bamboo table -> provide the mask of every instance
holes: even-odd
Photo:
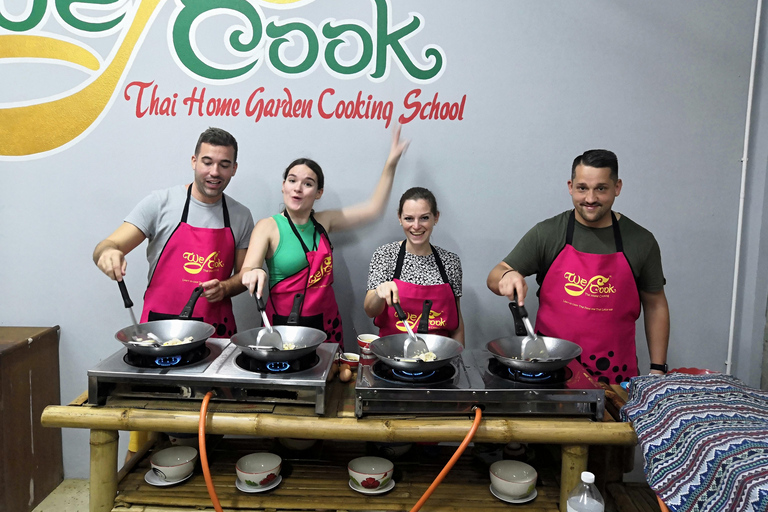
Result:
[[[330,408],[327,416],[317,417],[312,406],[290,406],[266,404],[211,402],[206,421],[206,432],[215,435],[248,435],[266,437],[291,437],[334,440],[389,442],[460,442],[470,429],[473,418],[468,416],[436,417],[410,416],[373,416],[357,419],[354,413],[354,382],[346,384],[334,380],[328,387]],[[107,512],[113,509],[117,488],[118,430],[134,430],[197,433],[199,417],[199,401],[157,401],[133,399],[110,400],[103,407],[87,404],[87,395],[83,394],[68,406],[48,406],[42,414],[42,424],[47,427],[90,429],[90,512]],[[559,511],[565,512],[566,496],[580,479],[580,473],[587,468],[588,449],[589,445],[635,446],[637,439],[631,424],[616,422],[607,414],[603,422],[597,422],[582,418],[554,417],[484,417],[473,440],[482,443],[506,443],[514,441],[525,443],[560,444],[562,457]]]

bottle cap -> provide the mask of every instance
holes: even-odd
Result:
[[[585,471],[581,473],[581,479],[584,483],[593,484],[595,480],[595,476],[592,472]]]

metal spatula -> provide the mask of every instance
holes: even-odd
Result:
[[[429,352],[428,348],[425,341],[415,335],[407,320],[407,318],[399,303],[395,303],[393,306],[397,312],[398,318],[402,321],[406,328],[409,335],[409,337],[404,344],[404,358],[408,359],[412,359],[422,354]]]
[[[257,296],[254,294],[258,308],[261,314],[265,327],[257,334],[257,345],[254,347],[260,350],[283,350],[283,341],[279,332],[275,331],[269,321],[265,311],[265,305],[262,298]]]
[[[510,302],[509,307],[515,319],[516,335],[524,335],[527,331],[527,335],[521,342],[521,359],[526,360],[537,359],[535,360],[549,359],[549,353],[545,341],[537,336],[531,324],[526,308],[517,304],[517,295],[515,294],[514,300]],[[519,332],[521,320],[526,332]]]
[[[148,338],[141,337],[135,315],[132,308],[134,304],[131,299],[127,290],[124,280],[122,280],[117,282],[123,299],[125,308],[128,309],[134,328],[134,332],[131,343],[137,344],[148,345],[161,346],[162,342],[152,333],[147,334]]]

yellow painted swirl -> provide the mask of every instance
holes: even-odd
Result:
[[[164,0],[144,0],[139,3],[138,9],[130,27],[114,58],[95,80],[83,88],[68,96],[25,106],[0,108],[0,156],[25,156],[46,152],[65,145],[80,135],[93,124],[106,107],[116,88],[140,37],[156,9]],[[98,70],[98,60],[86,50],[74,44],[40,36],[6,35],[0,42],[0,58],[38,58],[55,59],[77,64],[92,70]]]

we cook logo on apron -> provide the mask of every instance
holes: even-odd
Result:
[[[610,277],[606,277],[601,275],[597,275],[589,279],[586,279],[572,272],[565,272],[564,276],[566,283],[564,287],[565,292],[572,296],[577,297],[585,294],[589,297],[602,298],[607,298],[612,294],[616,293],[615,287],[609,283]]]
[[[219,251],[215,251],[206,257],[192,252],[187,252],[183,254],[183,259],[187,260],[183,267],[187,273],[195,275],[205,270],[209,272],[214,272],[224,267],[224,262],[219,257]]]
[[[430,329],[441,329],[445,328],[446,322],[445,318],[441,317],[443,312],[430,311],[428,323]],[[407,314],[407,318],[406,320],[414,331],[415,331],[423,315]],[[396,321],[396,328],[402,332],[408,332],[403,321]],[[397,313],[395,312],[394,316],[397,317]]]
[[[325,257],[322,264],[320,269],[313,275],[310,278],[308,282],[308,287],[311,287],[318,283],[323,277],[332,273],[332,256],[328,255],[330,256]]]

